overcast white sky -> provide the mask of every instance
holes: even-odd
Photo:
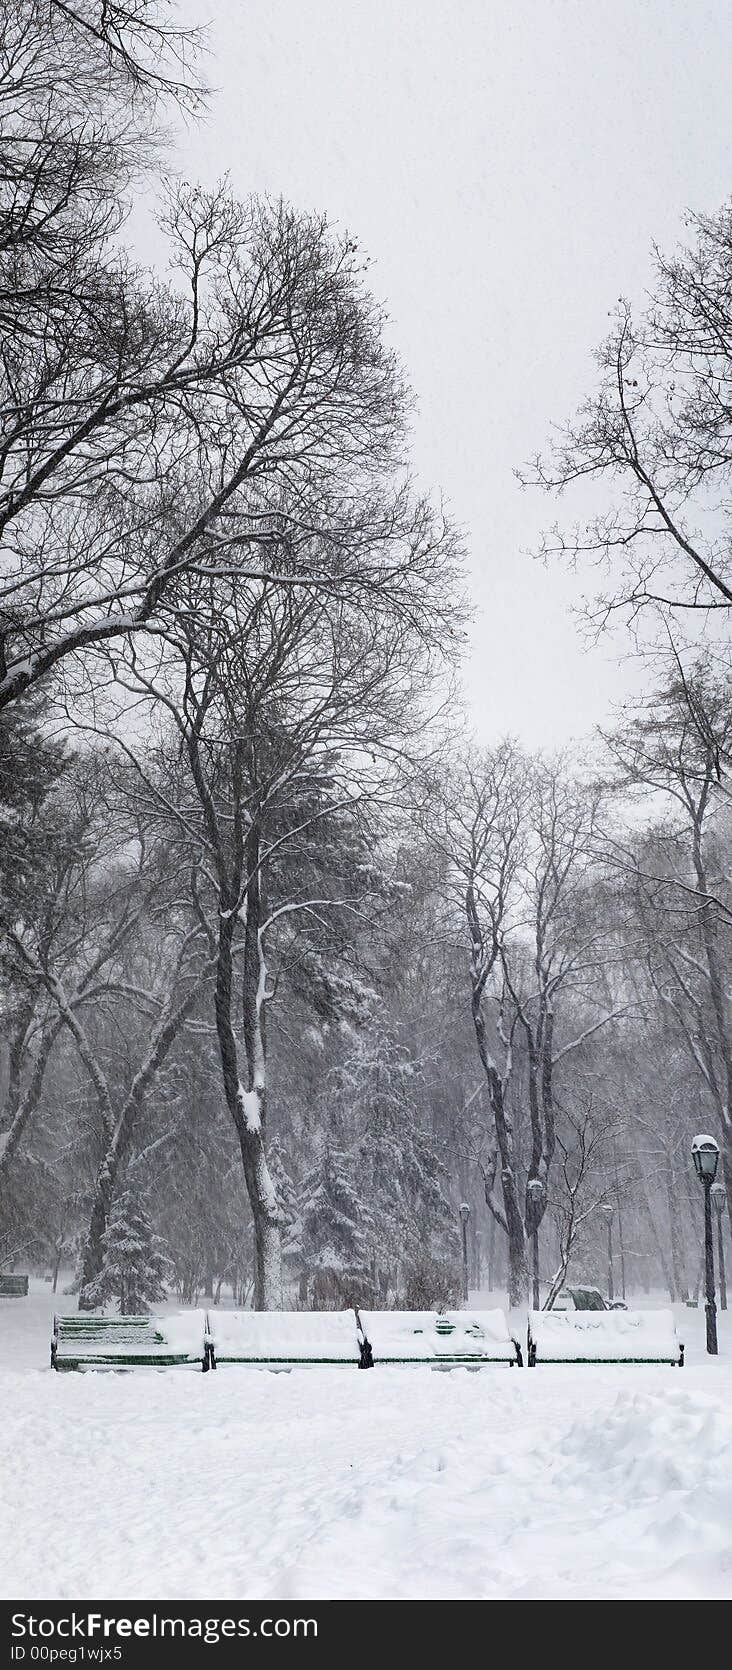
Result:
[[[393,335],[418,398],[413,457],[421,479],[443,491],[454,517],[466,530],[477,615],[465,683],[476,731],[486,740],[511,729],[532,745],[551,745],[587,733],[638,675],[616,660],[622,643],[586,649],[567,606],[580,587],[522,554],[552,510],[539,496],[522,494],[511,471],[544,442],[551,421],[567,414],[591,382],[591,352],[607,328],[607,312],[621,292],[639,299],[650,275],[650,242],[675,243],[685,208],[714,210],[732,190],[732,15],[727,0],[335,0],[187,0],[186,16],[212,22],[208,78],[215,89],[207,125],[181,136],[177,154],[183,174],[211,183],[226,170],[237,192],[282,193],[299,207],[322,209],[357,236],[373,259],[372,286],[388,307]]]

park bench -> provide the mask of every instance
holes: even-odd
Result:
[[[453,1311],[441,1314],[436,1312],[360,1311],[358,1315],[362,1366],[367,1367],[383,1364],[420,1364],[443,1369],[461,1366],[475,1369],[487,1364],[504,1363],[523,1366],[520,1343],[512,1337],[502,1310],[487,1311]]]
[[[56,1370],[109,1369],[121,1370],[140,1367],[198,1366],[205,1372],[210,1364],[204,1312],[188,1311],[161,1318],[150,1317],[100,1316],[82,1313],[54,1317],[51,1344],[51,1364]]]
[[[528,1367],[549,1363],[663,1363],[684,1366],[684,1347],[677,1338],[671,1310],[619,1311],[537,1311],[530,1314],[528,1324]]]
[[[296,1366],[343,1365],[359,1366],[360,1353],[355,1314],[352,1309],[343,1311],[289,1312],[218,1311],[208,1316],[206,1327],[211,1368],[235,1363],[285,1372]]]
[[[0,1297],[22,1297],[28,1295],[29,1287],[29,1278],[27,1274],[5,1274],[0,1276]]]

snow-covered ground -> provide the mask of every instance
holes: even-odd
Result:
[[[721,1357],[715,1362],[703,1356],[703,1311],[676,1310],[689,1364],[685,1368],[613,1366],[435,1372],[420,1368],[299,1370],[279,1375],[233,1367],[206,1376],[186,1370],[56,1376],[47,1366],[52,1295],[38,1282],[27,1300],[0,1301],[0,1406],[2,1410],[3,1487],[0,1493],[0,1582],[4,1599],[596,1598],[732,1598],[732,1316],[720,1317]],[[501,1295],[472,1296],[486,1308],[502,1302]]]

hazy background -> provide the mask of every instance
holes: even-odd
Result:
[[[206,76],[214,90],[208,124],[175,135],[175,157],[182,174],[211,183],[226,171],[236,192],[282,193],[300,207],[320,209],[355,234],[373,259],[372,286],[388,307],[392,334],[419,400],[414,433],[414,469],[425,483],[440,488],[468,540],[471,585],[477,608],[464,684],[476,731],[485,740],[511,729],[531,745],[555,744],[586,733],[638,679],[622,636],[587,648],[569,609],[593,583],[543,568],[525,552],[553,514],[551,504],[517,486],[511,471],[544,443],[551,423],[567,414],[592,382],[592,351],[606,330],[608,312],[621,292],[640,301],[650,275],[650,242],[675,243],[685,208],[712,210],[731,192],[732,30],[728,0],[318,0],[214,0],[188,0],[187,19],[212,23]],[[148,248],[150,234],[141,208],[134,234]]]

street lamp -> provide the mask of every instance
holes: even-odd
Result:
[[[545,1184],[539,1177],[528,1180],[527,1191],[531,1204],[532,1277],[533,1290],[532,1295],[532,1308],[538,1311],[540,1307],[539,1276],[539,1251],[538,1234],[540,1215],[540,1207],[545,1195]]]
[[[711,1184],[710,1195],[717,1213],[718,1249],[718,1261],[721,1307],[724,1312],[727,1308],[727,1298],[723,1230],[723,1216],[727,1198],[725,1185],[720,1179]]]
[[[711,1189],[715,1178],[719,1157],[719,1147],[714,1137],[699,1133],[692,1142],[692,1157],[696,1171],[704,1187],[704,1224],[706,1340],[707,1354],[718,1354],[714,1281],[714,1266],[711,1197]]]
[[[466,1202],[462,1202],[459,1208],[459,1212],[461,1220],[462,1236],[463,1285],[463,1301],[466,1305],[469,1297],[468,1282],[468,1261],[467,1228],[470,1215],[470,1205]]]
[[[615,1208],[612,1203],[608,1202],[601,1205],[601,1210],[606,1219],[608,1240],[607,1255],[607,1277],[608,1299],[612,1305],[614,1297],[612,1229]]]

